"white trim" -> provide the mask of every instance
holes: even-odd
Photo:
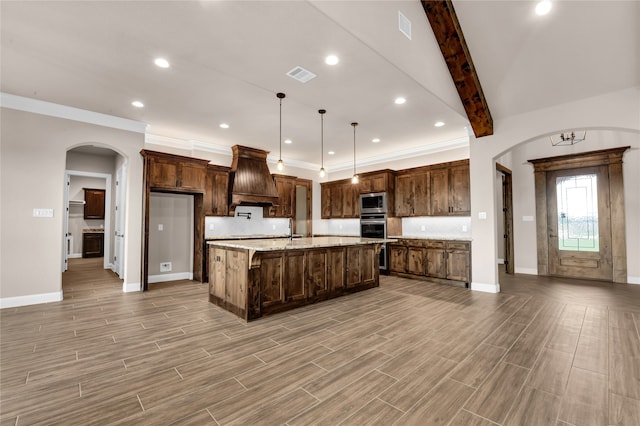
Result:
[[[394,160],[400,160],[410,158],[421,155],[427,155],[449,150],[469,147],[469,137],[464,137],[446,141],[438,142],[419,146],[414,148],[396,152],[392,154],[388,154],[358,160],[358,166],[364,166],[375,165]],[[150,134],[145,134],[145,144],[152,144],[186,150],[196,150],[215,153],[232,157],[231,148],[213,143],[194,140],[185,140]],[[291,159],[283,158],[285,165],[316,171],[320,168],[320,164],[300,161]],[[344,170],[350,170],[353,166],[353,162],[346,162],[330,166],[324,166],[328,173]],[[267,162],[274,165],[279,159],[272,156],[267,158]]]
[[[445,141],[422,145],[415,148],[399,151],[392,153],[388,153],[382,156],[371,157],[363,159],[358,159],[357,164],[360,167],[388,162],[395,160],[400,160],[423,155],[427,155],[450,150],[469,147],[469,136],[461,138]],[[344,163],[336,164],[329,167],[325,167],[329,173],[344,170],[349,170],[353,168],[353,162],[346,162]]]
[[[148,278],[148,283],[153,283],[170,281],[183,280],[193,280],[193,273],[187,272],[183,272],[181,273],[177,273],[157,275],[150,275]]]
[[[537,268],[529,268],[515,267],[515,273],[518,274],[537,275],[538,275],[538,273]]]
[[[0,298],[0,309],[23,306],[31,305],[54,302],[59,302],[63,300],[63,292],[59,290],[58,292],[46,293],[23,296]]]
[[[82,254],[80,253],[72,253],[67,255],[67,258],[82,258]]]
[[[137,292],[141,291],[141,283],[139,282],[129,283],[123,282],[123,292],[127,293],[130,292]]]
[[[633,284],[635,285],[640,284],[640,277],[627,276],[627,283],[629,284]]]
[[[0,92],[0,106],[6,108],[66,119],[81,122],[103,126],[116,129],[140,133],[145,133],[147,127],[146,123],[133,120],[67,106],[25,97]]]
[[[497,261],[498,264],[504,264],[504,259],[500,258],[498,258]]]
[[[472,291],[476,291],[490,293],[499,293],[500,291],[500,285],[498,284],[489,284],[472,282],[471,285],[471,289]]]

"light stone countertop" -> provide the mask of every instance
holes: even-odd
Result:
[[[292,250],[344,246],[360,245],[395,242],[397,240],[391,239],[363,238],[356,237],[306,237],[308,238],[280,239],[261,239],[239,240],[207,241],[209,245],[231,248],[261,251]]]
[[[442,236],[434,235],[425,236],[407,235],[400,236],[390,236],[387,238],[398,239],[426,240],[460,241],[471,242],[472,238],[471,237],[457,236],[450,236],[440,235]]]

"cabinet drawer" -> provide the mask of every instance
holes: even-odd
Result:
[[[445,241],[432,240],[428,240],[430,241],[427,241],[427,248],[434,249],[444,249],[445,247]]]
[[[454,241],[448,241],[447,243],[447,247],[448,249],[457,250],[469,251],[470,249],[470,243],[468,242]]]

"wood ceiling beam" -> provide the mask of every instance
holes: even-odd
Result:
[[[477,138],[493,134],[493,121],[485,97],[460,25],[451,0],[421,0],[422,5],[437,41],[459,95],[470,123]]]

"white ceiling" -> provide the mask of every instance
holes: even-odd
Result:
[[[466,137],[468,121],[419,1],[384,1],[208,1],[0,2],[2,47],[1,92],[38,99],[149,123],[149,134],[226,146],[238,144],[269,150],[277,157],[279,148],[277,91],[286,93],[282,110],[282,137],[293,139],[292,145],[282,144],[282,159],[294,163],[320,165],[320,117],[317,110],[325,107],[325,151],[334,150],[336,155],[323,157],[328,169],[350,165],[353,158],[353,121],[359,122],[356,139],[358,161],[381,159],[399,152],[426,149],[430,144],[455,143]],[[551,13],[543,19],[534,15],[535,1],[453,1],[495,123],[507,116],[640,84],[640,1],[555,1]],[[303,85],[284,74],[296,66],[302,66],[319,76]],[[412,40],[398,31],[399,10],[412,21]],[[152,60],[160,55],[172,62],[169,69],[156,68]],[[323,63],[325,55],[338,54],[341,62],[332,68]],[[406,105],[394,105],[395,96],[407,97]],[[131,107],[132,100],[144,101],[144,109]],[[439,119],[447,124],[439,129],[432,126]],[[232,127],[224,131],[217,126],[224,121]],[[382,142],[375,144],[370,141],[377,136]]]

